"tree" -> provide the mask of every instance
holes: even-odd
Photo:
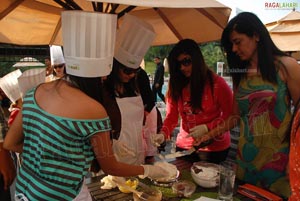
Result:
[[[226,60],[222,50],[219,42],[211,42],[209,43],[202,44],[201,43],[200,48],[204,57],[206,63],[210,68],[216,72],[217,64],[217,62],[225,62],[225,60]]]

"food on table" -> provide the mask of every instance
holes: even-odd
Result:
[[[219,165],[211,163],[203,162],[195,162],[191,168],[191,174],[194,181],[199,185],[206,188],[210,188],[215,187],[218,185],[219,177]]]
[[[113,176],[109,175],[106,176],[101,179],[101,183],[103,183],[103,185],[99,188],[104,189],[111,189],[117,187],[116,183],[113,181]]]
[[[182,180],[182,181],[175,182],[172,186],[172,188],[173,192],[177,194],[178,197],[189,197],[194,193],[196,189],[196,185],[192,182],[186,180]]]
[[[141,197],[137,196],[139,195],[133,194],[133,200],[136,201],[161,201],[162,199],[162,192],[160,190],[156,189],[146,188],[148,189],[142,189],[141,191],[146,194],[148,195],[145,198]]]
[[[154,164],[154,165],[159,166],[164,169],[169,173],[168,177],[160,178],[161,179],[156,179],[156,181],[165,182],[169,181],[173,181],[177,178],[178,174],[178,171],[176,166],[172,164],[168,163],[164,161],[159,161]]]
[[[129,187],[133,189],[136,189],[138,185],[138,179],[134,178],[130,178],[126,180],[124,184]],[[130,193],[132,192],[126,189],[126,188],[119,185],[118,187],[121,192],[126,193]]]

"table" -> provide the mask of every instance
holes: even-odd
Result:
[[[132,193],[127,194],[121,192],[116,188],[108,190],[100,189],[101,184],[101,180],[105,175],[89,178],[87,180],[87,186],[94,201],[133,201]],[[174,164],[181,173],[179,179],[183,179],[192,180],[192,178],[189,172],[192,165],[192,163],[182,159],[177,158],[169,163]],[[144,183],[152,185],[151,187],[159,188],[163,193],[163,201],[179,201],[183,198],[176,197],[176,195],[172,193],[172,188],[160,187],[154,186],[149,179],[140,180]],[[193,200],[200,197],[201,195],[213,198],[216,198],[217,194],[217,188],[212,188],[206,189],[201,187],[197,185],[197,189],[190,199],[184,199],[185,200]],[[240,200],[245,201],[252,200],[236,193],[234,201],[238,201]]]

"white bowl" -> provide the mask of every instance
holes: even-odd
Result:
[[[217,186],[219,182],[219,165],[211,163],[203,162],[195,162],[191,168],[191,174],[194,181],[200,186],[206,188],[212,188]]]

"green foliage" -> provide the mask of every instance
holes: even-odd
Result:
[[[145,64],[145,70],[147,73],[148,74],[154,75],[155,70],[156,68],[156,64],[152,61],[146,61]]]
[[[220,46],[220,43],[218,42],[211,42],[209,43],[208,43],[200,45],[200,48],[204,57],[206,64],[215,72],[216,72],[217,66],[217,62],[225,62],[225,57]]]
[[[153,61],[154,57],[158,56],[159,57],[163,60],[163,59],[167,57],[169,53],[172,49],[175,46],[173,45],[166,45],[162,46],[158,46],[150,47],[147,53],[144,58],[146,62],[147,61]]]

